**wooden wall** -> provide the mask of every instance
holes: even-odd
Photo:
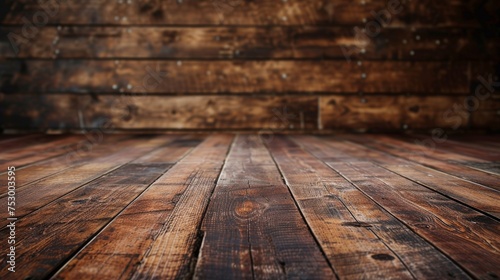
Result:
[[[136,129],[189,130],[258,130],[314,132],[340,130],[373,131],[424,130],[436,128],[487,130],[500,129],[500,88],[495,76],[500,76],[500,3],[496,0],[432,0],[265,0],[47,0],[43,1],[7,0],[1,4],[0,51],[0,123],[3,130],[75,130],[96,128],[122,130]]]

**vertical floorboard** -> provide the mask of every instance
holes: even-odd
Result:
[[[355,141],[355,143],[339,141],[332,139],[328,142],[330,150],[335,151],[337,156],[342,154],[347,155],[346,161],[355,158],[361,160],[369,160],[391,171],[440,193],[474,208],[489,214],[500,219],[500,191],[441,172],[414,162],[392,156],[377,150],[371,149],[357,143],[357,140],[366,142],[367,140],[359,136],[350,136],[345,138]],[[332,160],[341,161],[337,158]]]
[[[341,279],[402,279],[406,278],[429,279],[451,279],[456,278],[467,279],[467,275],[443,254],[381,208],[345,179],[322,162],[285,137],[281,136],[273,139],[268,145],[293,195],[312,230],[336,271]]]
[[[66,137],[62,135],[56,135],[34,134],[30,134],[28,135],[7,135],[6,138],[0,141],[0,159],[3,153],[13,150],[18,149],[26,149],[33,145],[44,143],[51,141],[55,139]]]
[[[16,167],[16,190],[18,191],[33,182],[58,173],[75,166],[84,164],[93,159],[104,157],[123,149],[137,143],[137,140],[131,139],[131,136],[106,135],[103,139],[101,143],[97,142],[91,142],[83,141],[75,147],[66,149],[64,154],[21,167]],[[0,185],[7,185],[7,177],[3,174],[7,174],[7,169],[3,172],[0,172]],[[5,196],[8,190],[4,189],[0,191],[0,197]],[[15,165],[15,161],[10,164]]]
[[[73,254],[77,251],[104,226],[171,166],[171,164],[157,163],[130,163],[121,166],[109,173],[61,197],[37,211],[22,218],[16,222],[17,233],[16,238],[16,277],[27,279],[32,278],[44,278],[54,273]],[[7,264],[4,255],[0,267],[0,279],[11,273],[5,268]]]
[[[205,234],[202,243],[194,278],[209,279],[331,279],[335,277],[333,272],[301,216],[268,151],[258,136],[239,135],[236,140],[229,154],[208,208],[202,227]]]
[[[111,155],[95,159],[87,164],[68,169],[62,172],[38,181],[26,187],[19,190],[16,194],[16,204],[20,206],[16,210],[17,217],[21,217],[30,213],[38,209],[60,197],[76,189],[125,164],[167,143],[173,139],[172,136],[159,136],[151,139],[145,138],[137,138],[137,143],[133,148],[121,150]],[[0,198],[0,205],[7,205],[7,196]],[[4,226],[8,221],[2,221],[0,225]]]
[[[446,151],[452,153],[470,157],[478,159],[481,161],[500,161],[500,147],[496,147],[494,148],[484,145],[477,144],[469,142],[465,143],[448,139],[442,140],[436,138],[436,141],[432,136],[418,135],[402,135],[397,138],[407,141],[406,142],[427,144],[431,145],[435,145],[435,148]]]
[[[386,136],[373,136],[368,139],[365,138],[362,142],[363,145],[370,147],[407,160],[412,161],[449,174],[460,178],[481,184],[485,186],[500,190],[500,175],[497,175],[475,169],[455,163],[446,162],[447,158],[440,158],[436,159],[428,155],[433,153],[427,150],[422,151],[419,145],[409,143]]]
[[[321,158],[333,169],[339,173],[391,214],[403,222],[414,231],[429,241],[474,276],[483,279],[491,279],[500,274],[496,260],[499,254],[500,241],[497,236],[500,229],[500,223],[496,220],[470,208],[456,202],[411,181],[363,159],[352,157],[352,159],[343,156],[341,160],[335,160],[336,151],[330,149],[325,141],[317,141],[316,149],[307,149]],[[307,147],[311,145],[305,141],[300,141]]]
[[[83,135],[73,135],[71,136],[65,136],[59,139],[45,143],[36,144],[26,149],[21,148],[5,152],[0,155],[0,171],[4,172],[8,166],[16,165],[14,166],[19,167],[39,161],[64,154],[67,148],[73,147],[77,145],[79,141],[86,139]]]
[[[500,272],[497,261],[500,253],[500,241],[497,236],[500,231],[500,223],[496,220],[472,209],[457,203],[393,173],[371,163],[359,162],[355,164],[336,162],[327,162],[331,167],[349,180],[388,211],[406,224],[416,232],[431,242],[470,273],[475,277],[482,279],[496,279]]]
[[[197,231],[210,196],[223,164],[228,149],[234,136],[226,135],[215,135],[209,137],[169,170],[152,185],[136,200],[130,205],[105,229],[67,264],[54,278],[59,279],[157,279],[187,278],[190,274],[190,267],[193,256],[198,235]]]

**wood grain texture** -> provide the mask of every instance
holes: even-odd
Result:
[[[474,277],[486,279],[495,279],[500,272],[498,265],[499,246],[498,233],[500,226],[498,220],[486,216],[463,205],[450,200],[423,187],[373,164],[368,162],[359,162],[355,164],[334,162],[327,162],[330,166],[349,180],[393,215],[402,220],[416,232],[431,242],[437,247],[471,273]]]
[[[498,272],[495,259],[498,254],[498,239],[494,233],[499,225],[497,220],[430,190],[395,173],[376,165],[365,157],[339,153],[337,149],[332,149],[322,141],[316,141],[315,145],[306,144],[306,149],[323,160],[336,171],[352,183],[382,207],[427,240],[428,240],[475,276],[479,278],[494,279]],[[463,234],[471,236],[466,238]]]
[[[403,161],[395,162],[394,158],[383,153],[375,151],[363,151],[364,146],[353,146],[352,148],[361,151],[356,155],[365,156],[383,167],[409,179],[425,186],[438,192],[500,219],[500,206],[497,204],[500,199],[500,191],[494,187],[493,188],[475,183],[440,172],[428,167],[408,161]],[[356,136],[346,138],[364,145],[368,141]]]
[[[341,134],[320,137],[255,133],[235,136],[223,134],[159,135],[108,135],[90,153],[71,158],[67,167],[59,161],[61,156],[27,165],[16,172],[16,177],[23,178],[23,172],[33,172],[33,183],[21,186],[17,194],[16,249],[16,278],[91,279],[108,279],[235,278],[291,278],[348,279],[371,278],[396,279],[496,279],[498,275],[499,238],[499,191],[446,173],[441,166],[424,165],[384,149],[391,147],[410,152],[419,147],[398,136]],[[454,151],[442,149],[440,156],[449,158],[447,169],[454,165],[469,168],[455,161],[474,158],[479,165],[495,163],[475,156],[474,147],[481,143],[490,143],[477,149],[478,155],[497,150],[497,136],[478,136],[476,141],[466,136],[451,140]],[[4,256],[0,257],[3,279],[11,276]],[[59,171],[46,165],[50,174],[42,172],[41,167],[49,162],[64,170]],[[10,230],[3,223],[0,235],[7,236]],[[68,136],[45,136],[57,142]],[[488,172],[476,173],[474,178],[487,178]],[[459,153],[456,147],[466,148],[470,155]],[[0,144],[14,138],[0,136]],[[50,141],[28,145],[27,150]],[[6,203],[6,197],[1,197],[0,203]],[[1,249],[7,251],[5,242]]]
[[[201,94],[229,93],[235,94],[325,92],[332,93],[399,93],[468,94],[470,90],[469,67],[492,73],[494,64],[489,63],[478,63],[476,67],[473,62],[379,62],[375,61],[365,62],[360,66],[353,62],[343,61],[172,61],[158,60],[154,61],[134,60],[111,61],[107,60],[33,60],[17,61],[1,62],[6,65],[5,81],[0,89],[6,93],[126,93]]]
[[[441,149],[447,151],[457,154],[463,155],[468,157],[472,157],[472,159],[467,159],[465,160],[482,161],[500,161],[500,151],[499,147],[492,147],[486,143],[486,145],[482,142],[478,143],[476,139],[469,142],[459,141],[456,140],[454,135],[439,135],[435,133],[433,135],[432,133],[427,135],[425,134],[415,134],[407,135],[406,139],[411,142],[420,141],[425,141],[425,139],[430,139],[435,142],[437,149]]]
[[[124,142],[123,140],[131,136],[124,136],[106,135],[101,139],[95,138],[91,138],[100,136],[96,135],[91,136],[87,135],[86,139],[79,141],[76,145],[64,148],[64,153],[58,156],[29,164],[25,166],[16,166],[17,175],[16,180],[16,190],[18,191],[30,183],[61,172],[69,168],[87,163],[88,161],[109,155],[123,148],[131,147],[136,143],[137,139],[130,139]],[[3,177],[8,173],[6,168],[4,172],[0,172],[0,185],[7,185],[7,177]],[[5,189],[0,191],[1,198],[6,195],[8,190]],[[50,138],[57,138],[53,136],[47,136]],[[12,164],[16,165],[15,161],[12,161]]]
[[[435,158],[431,155],[435,152],[432,148],[414,143],[408,143],[393,138],[381,136],[375,136],[372,141],[363,143],[365,145],[411,161],[416,162],[429,167],[463,179],[471,181],[493,189],[500,190],[499,176],[494,174],[470,168],[459,164],[449,163],[444,159]]]
[[[340,279],[375,278],[392,278],[396,279],[411,278],[467,278],[466,274],[440,252],[409,229],[367,197],[344,178],[292,141],[281,136],[272,138],[269,142],[268,146],[290,189],[293,196],[311,229],[331,263]],[[307,143],[307,139],[302,138],[299,143],[303,141]],[[328,150],[326,145],[323,149]]]
[[[500,163],[498,162],[481,163],[471,162],[465,162],[467,163],[463,163],[463,164],[472,168],[487,172],[491,173],[495,175],[500,175]]]
[[[105,58],[203,59],[307,59],[305,58],[368,60],[456,60],[499,59],[497,50],[500,46],[500,40],[482,29],[440,28],[428,28],[412,30],[405,28],[385,28],[376,36],[363,35],[359,28],[347,27],[296,26],[290,27],[214,27],[208,26],[190,27],[95,27],[86,26],[66,26],[59,28],[51,26],[40,28],[36,36],[28,43],[16,45],[20,52],[15,52],[8,38],[9,33],[22,34],[22,27],[0,27],[0,52],[2,57],[59,59],[66,58],[78,58],[82,59]]]
[[[81,135],[66,135],[59,139],[46,143],[42,143],[31,146],[27,149],[17,149],[5,152],[0,154],[0,170],[4,172],[7,170],[7,166],[12,166],[21,167],[33,163],[66,154],[67,149],[71,149],[76,147],[80,141],[86,138]]]
[[[16,213],[17,217],[21,217],[35,211],[67,194],[96,179],[145,154],[158,148],[159,145],[165,144],[172,140],[172,136],[158,136],[151,139],[146,139],[136,144],[133,150],[121,150],[113,154],[99,158],[93,161],[92,164],[75,166],[58,173],[35,182],[28,187],[20,189],[16,194],[16,203],[23,206],[17,209]],[[0,202],[7,203],[7,197],[1,197]],[[9,224],[6,221],[2,221],[1,225]]]
[[[128,204],[142,192],[157,178],[170,167],[170,164],[127,164],[72,192],[58,199],[54,202],[34,213],[23,218],[18,227],[16,260],[17,260],[16,277],[29,278],[27,277],[45,278],[54,273],[67,259],[84,245],[102,228]],[[11,272],[6,269],[6,257],[2,255],[2,262],[0,276],[7,277]]]
[[[42,95],[33,97],[39,101],[26,105],[23,101],[26,97],[22,95],[6,95],[7,104],[5,122],[5,127],[77,129],[81,128],[92,129],[107,127],[114,129],[245,129],[288,130],[313,130],[317,128],[318,104],[317,97],[298,96],[292,97],[278,97],[266,96],[260,97],[238,96],[190,96],[178,97],[156,96],[100,96],[96,99],[85,95],[78,96],[66,94],[62,95]],[[72,110],[66,107],[67,103],[73,103],[79,111]],[[43,122],[36,124],[37,118],[33,115],[44,115]],[[73,118],[65,118],[66,114],[71,114]],[[26,122],[20,123],[20,118]]]
[[[465,114],[457,113],[453,111],[455,107],[460,106],[466,98],[465,96],[376,96],[362,95],[364,96],[325,96],[320,98],[320,105],[321,123],[324,129],[355,129],[361,131],[372,131],[405,129],[418,130],[434,128],[448,129],[449,130],[456,128],[459,121],[459,128],[478,128],[482,127],[472,122],[472,118],[482,119],[486,121],[491,121],[490,111],[478,110]]]
[[[491,95],[495,97],[490,98],[483,102],[477,102],[470,106],[475,106],[476,103],[478,106],[475,110],[482,113],[476,115],[472,115],[471,122],[471,126],[474,127],[497,131],[500,129],[500,92],[498,89]]]
[[[20,135],[16,134],[8,135],[2,134],[3,137],[1,142],[0,140],[0,144],[2,148],[0,154],[2,154],[7,151],[23,148],[26,148],[30,146],[38,144],[45,143],[52,141],[58,137],[53,135],[49,136],[42,134],[32,134]]]
[[[49,24],[83,24],[138,25],[142,24],[169,25],[292,25],[314,24],[364,25],[363,19],[373,19],[372,11],[377,12],[388,7],[386,1],[377,1],[353,2],[345,0],[333,2],[316,1],[266,1],[262,0],[252,1],[196,1],[188,0],[181,2],[174,0],[161,1],[149,0],[126,2],[108,2],[101,0],[91,0],[84,3],[76,1],[65,1],[59,4],[55,1],[49,1],[48,9],[53,7],[54,12],[49,15],[47,20]],[[420,26],[477,26],[482,21],[496,23],[491,19],[498,9],[497,1],[468,1],[448,0],[443,2],[427,1],[420,2],[406,1],[397,1],[391,11],[392,15],[390,24],[394,26],[403,26],[407,25]],[[23,24],[22,17],[31,19],[37,11],[43,10],[42,4],[26,0],[16,1],[3,21],[4,24]]]
[[[299,213],[287,188],[283,183],[279,172],[267,150],[258,136],[237,136],[229,154],[213,194],[201,229],[204,233],[194,277],[214,279],[246,279],[257,278],[280,279],[289,278],[332,279],[334,275]]]
[[[406,136],[396,135],[390,138],[390,143],[401,142],[403,143],[404,147],[417,147],[423,150],[427,147],[432,150],[425,156],[439,160],[447,159],[446,161],[455,163],[458,165],[462,162],[468,162],[468,161],[485,163],[495,159],[499,159],[499,154],[492,151],[491,150],[486,159],[480,158],[478,154],[478,148],[475,155],[464,155],[455,151],[450,151],[443,146],[451,146],[444,137],[440,139],[436,137],[437,133],[435,133],[434,138],[432,136],[422,137]],[[385,135],[376,135],[372,138],[379,139],[385,137]],[[434,142],[434,145],[430,144],[430,142]],[[487,156],[483,154],[484,157]]]
[[[457,114],[440,115],[465,104],[469,94],[473,95],[482,83],[492,95],[470,113],[462,111],[460,130],[498,131],[500,122],[497,81],[489,79],[489,85],[483,84],[486,77],[499,76],[499,2],[494,0],[472,0],[420,1],[398,0],[329,1],[201,0],[121,0],[117,1],[91,0],[85,2],[52,0],[39,3],[27,0],[3,1],[0,17],[0,115],[6,119],[7,126],[0,125],[0,129],[15,131],[52,129],[66,131],[87,126],[94,127],[117,112],[96,106],[97,113],[85,121],[79,97],[65,98],[56,106],[49,96],[24,99],[24,94],[89,94],[96,105],[103,94],[116,96],[136,94],[167,95],[177,97],[151,103],[153,112],[141,108],[138,122],[132,117],[143,104],[128,103],[117,129],[200,130],[231,130],[276,129],[259,117],[268,115],[254,108],[264,108],[281,106],[282,99],[274,99],[274,95],[293,95],[323,97],[313,122],[290,123],[288,130],[315,132],[319,130],[380,131],[427,130],[434,126],[455,130]],[[261,96],[268,99],[256,101],[244,100],[219,102],[202,96],[218,99],[230,95]],[[190,111],[205,111],[190,105],[192,101],[201,105],[211,101],[222,110],[208,110],[209,116]],[[294,96],[298,101],[296,106],[311,109],[309,102]],[[342,98],[360,95],[361,104]],[[36,107],[28,113],[15,112],[24,107]],[[243,114],[237,114],[233,107],[243,107]],[[186,100],[183,95],[201,97],[195,100]],[[464,100],[448,100],[452,96],[463,96]],[[156,110],[167,112],[183,112],[157,115]],[[330,103],[332,99],[350,107]],[[173,122],[162,122],[158,118],[167,118]],[[344,110],[354,110],[353,114],[346,115]],[[393,100],[386,99],[385,95],[394,96]],[[251,103],[252,109],[242,105]]]
[[[55,150],[65,146],[69,146],[73,145],[79,141],[84,139],[84,136],[65,134],[67,135],[46,136],[43,138],[25,139],[29,141],[18,141],[19,145],[8,147],[0,151],[0,155],[2,156],[1,162],[4,163],[8,161],[19,159],[26,157],[49,150]]]
[[[184,278],[190,275],[190,266],[195,253],[194,247],[198,237],[197,231],[203,214],[222,166],[233,137],[229,135],[215,135],[209,137],[147,189],[136,201],[129,206],[102,232],[64,267],[54,278],[59,279],[79,278],[94,279],[127,279],[155,277],[164,279],[179,278]]]
[[[393,172],[407,178],[441,194],[482,211],[494,217],[500,217],[500,207],[497,202],[500,198],[500,191],[450,175],[405,159],[396,157],[388,153],[380,152],[379,150],[367,148],[368,147],[375,148],[370,145],[370,140],[355,136],[342,136],[346,138],[362,145],[357,145],[352,143],[331,139],[327,142],[319,139],[315,140],[310,138],[307,139],[308,149],[314,149],[315,155],[326,161],[334,162],[355,162],[368,160]],[[330,152],[321,152],[322,149]]]

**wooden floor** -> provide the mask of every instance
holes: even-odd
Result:
[[[16,167],[15,218],[15,273],[8,271],[7,254],[10,250],[7,240],[12,233],[4,217],[1,232],[0,279],[181,279],[190,278],[213,279],[466,279],[499,279],[500,272],[500,136],[457,136],[445,141],[417,135],[352,135],[322,136],[242,135],[224,134],[202,135],[52,135],[0,136],[1,193],[0,197],[3,216],[8,218],[7,167]],[[426,143],[426,149],[416,143]]]

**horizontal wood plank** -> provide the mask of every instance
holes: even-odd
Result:
[[[199,1],[187,0],[180,2],[175,0],[159,1],[146,0],[142,1],[114,1],[92,0],[83,2],[75,1],[58,1],[52,0],[45,4],[47,11],[47,23],[52,24],[75,24],[138,25],[142,24],[169,25],[288,25],[316,24],[365,25],[363,19],[374,19],[372,12],[378,12],[385,9],[391,16],[389,24],[396,26],[412,25],[419,26],[476,26],[487,20],[481,17],[481,13],[492,16],[498,7],[496,1],[472,2],[472,3],[455,0],[449,0],[441,2],[430,1],[420,2],[402,0],[394,3],[389,7],[386,1],[376,1],[354,2],[346,0],[331,2],[317,1],[299,1],[295,0],[283,1],[267,1],[263,0],[249,1],[238,0],[234,1]],[[31,19],[36,12],[44,10],[43,4],[26,0],[14,2],[14,3],[2,23],[6,24],[23,24],[22,17]]]
[[[54,61],[39,60],[1,62],[5,68],[1,90],[6,93],[119,93],[204,94],[226,93],[237,94],[326,92],[331,93],[425,93],[468,94],[470,90],[470,67],[474,67],[475,71],[493,70],[493,63],[447,62],[364,62],[361,66],[353,62],[341,61],[162,61],[124,60],[120,61],[100,60],[58,60]]]
[[[481,128],[485,127],[473,122],[472,119],[482,119],[487,122],[491,121],[491,111],[477,110],[470,112],[455,110],[463,105],[467,97],[462,96],[376,96],[362,95],[364,96],[320,96],[320,118],[323,129],[337,129],[367,131],[394,130],[417,130],[439,128],[443,130]]]
[[[324,27],[310,26],[278,27],[107,27],[67,26],[60,28],[51,26],[41,28],[35,37],[29,41],[15,41],[13,46],[9,39],[9,34],[22,34],[22,27],[0,27],[0,52],[3,57],[59,59],[64,58],[94,59],[96,58],[199,59],[309,59],[314,58],[347,60],[462,60],[491,59],[500,58],[497,50],[500,46],[500,40],[490,35],[481,29],[431,28],[411,30],[407,28],[385,28],[376,36],[370,36],[353,27]]]
[[[83,128],[87,129],[98,128],[121,129],[236,129],[297,130],[316,129],[318,112],[317,97],[298,96],[294,97],[280,97],[216,96],[191,96],[177,97],[155,96],[100,96],[96,99],[85,95],[66,95],[44,95],[27,97],[22,95],[5,95],[6,107],[4,119],[5,127],[26,128],[45,128],[72,129]],[[70,103],[75,105],[78,111],[65,106]],[[46,117],[42,119],[35,117],[41,115]],[[71,118],[64,118],[70,114]],[[26,99],[32,100],[25,103]]]

